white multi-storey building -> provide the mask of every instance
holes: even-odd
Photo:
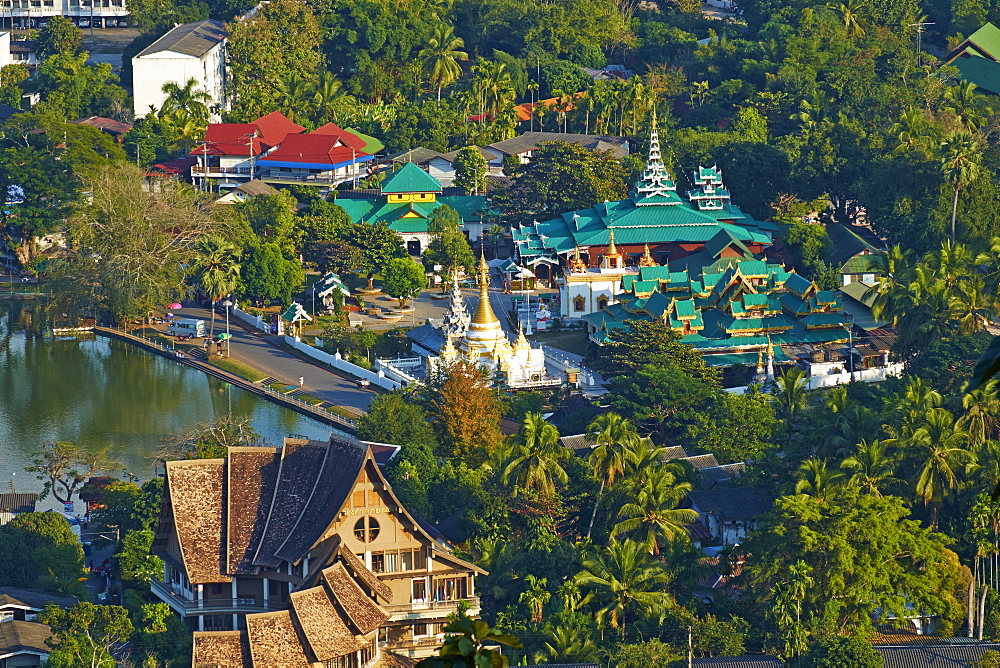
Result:
[[[158,111],[167,97],[161,89],[165,83],[174,82],[181,86],[192,78],[199,82],[198,89],[211,95],[210,107],[216,120],[228,107],[226,95],[226,58],[227,34],[222,23],[213,19],[193,23],[178,25],[132,59],[133,79],[134,113],[138,117],[148,115],[151,107]]]
[[[82,28],[92,27],[99,28],[126,27],[129,14],[124,0],[0,0],[0,28],[36,28],[43,27],[51,17],[60,16],[67,17],[76,25]]]

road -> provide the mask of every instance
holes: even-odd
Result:
[[[231,318],[230,323],[231,342],[230,353],[233,359],[268,374],[273,378],[289,385],[297,385],[300,375],[304,380],[303,389],[309,394],[335,405],[365,411],[377,392],[371,389],[359,388],[354,380],[345,377],[325,368],[304,360],[278,347],[281,337],[269,336],[246,330],[239,321]],[[191,306],[171,312],[185,317],[200,318],[210,323],[212,313],[206,308]],[[215,333],[225,332],[225,316],[216,315]]]

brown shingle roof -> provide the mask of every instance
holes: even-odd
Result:
[[[326,456],[326,444],[314,441],[286,439],[282,450],[276,486],[263,536],[254,559],[256,565],[274,568],[282,561],[276,554],[297,523],[307,503]]]
[[[251,574],[257,570],[253,565],[252,560],[261,539],[273,495],[278,465],[278,452],[277,448],[229,448],[227,484],[228,500],[228,515],[227,572],[233,574]]]
[[[694,659],[692,663],[696,666],[701,666],[715,668],[782,668],[786,664],[776,657],[768,655],[742,655],[744,656],[726,657],[711,657]]]
[[[343,564],[339,562],[323,571],[323,579],[352,624],[360,633],[364,634],[376,629],[388,619],[388,614],[362,591],[356,582],[351,578]]]
[[[192,661],[193,668],[243,668],[249,665],[250,654],[245,633],[240,631],[224,631],[220,632],[194,632],[193,652]]]
[[[223,559],[223,525],[225,514],[223,494],[225,467],[225,459],[167,461],[167,482],[174,521],[187,575],[192,584],[225,582],[232,579],[222,573]]]
[[[258,666],[296,668],[309,666],[311,662],[304,650],[304,640],[296,628],[289,611],[280,611],[267,613],[250,614],[246,615],[247,636],[253,665]]]
[[[295,616],[317,661],[325,661],[354,652],[363,645],[348,626],[347,621],[331,600],[325,587],[321,585],[304,591],[292,593],[290,597]]]
[[[345,503],[356,482],[365,460],[367,449],[356,440],[334,439],[323,445],[325,457],[302,511],[282,545],[276,551],[276,557],[292,563],[298,562],[323,535]]]
[[[368,586],[371,591],[379,596],[387,602],[392,602],[392,591],[387,585],[377,578],[352,551],[342,546],[338,546],[337,553],[341,558],[348,569],[357,578],[361,580]]]
[[[19,652],[35,652],[47,654],[52,651],[44,642],[52,635],[49,625],[35,622],[15,620],[0,623],[0,654],[5,654]]]

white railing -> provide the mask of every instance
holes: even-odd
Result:
[[[837,373],[817,374],[809,378],[809,390],[817,389],[842,385],[852,382],[881,382],[889,378],[902,376],[904,365],[897,362],[881,367],[855,370],[853,374],[849,371],[842,371]],[[725,388],[725,391],[734,394],[743,394],[749,390],[748,386],[739,386],[741,387]]]
[[[309,357],[339,370],[388,390],[398,389],[403,386],[400,382],[387,378],[383,371],[373,372],[344,360],[339,351],[332,355],[326,352],[302,342],[296,337],[285,335],[283,338],[285,343]]]

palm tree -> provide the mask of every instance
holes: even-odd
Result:
[[[977,85],[971,81],[961,82],[945,91],[945,98],[948,103],[944,110],[955,115],[968,131],[973,132],[980,128],[985,123],[986,118],[982,112],[982,98],[977,92]]]
[[[902,397],[896,403],[894,412],[901,416],[901,426],[900,435],[902,439],[908,438],[922,423],[924,416],[933,409],[941,406],[943,399],[942,395],[931,387],[925,380],[916,376],[911,376],[908,381]]]
[[[239,284],[240,273],[239,252],[236,246],[220,237],[208,236],[200,239],[196,246],[197,255],[192,267],[198,289],[212,301],[212,317],[209,335],[211,338],[214,333],[215,305],[218,301],[235,291]]]
[[[983,330],[989,322],[987,315],[995,309],[996,301],[996,295],[987,289],[985,278],[981,275],[973,274],[958,284],[954,294],[949,301],[951,318],[958,321],[958,330],[964,334],[973,334]]]
[[[598,443],[591,451],[588,459],[596,474],[600,479],[600,486],[586,536],[590,537],[599,504],[605,488],[610,488],[618,477],[624,474],[629,453],[627,439],[636,434],[634,427],[628,420],[615,413],[605,413],[598,416],[588,427],[588,435]]]
[[[592,663],[598,659],[598,647],[583,629],[575,626],[568,626],[560,624],[549,631],[542,651],[535,654],[535,663]]]
[[[840,14],[848,37],[859,37],[864,35],[865,31],[863,26],[864,20],[860,15],[863,10],[862,3],[857,0],[845,0],[844,2],[827,4],[828,8]]]
[[[557,428],[546,422],[540,414],[530,413],[525,416],[521,432],[513,441],[513,457],[502,470],[502,479],[505,484],[511,484],[516,487],[533,490],[544,496],[552,496],[555,492],[556,483],[564,484],[568,483],[568,477],[560,462],[569,456],[569,451],[561,444]]]
[[[642,544],[630,540],[620,541],[612,540],[604,550],[583,560],[581,572],[577,574],[575,580],[580,586],[593,589],[604,605],[594,614],[599,624],[609,624],[614,628],[620,629],[621,637],[625,637],[629,614],[637,608],[646,612],[667,606],[672,597],[663,590],[670,581],[670,576],[659,562],[654,560]]]
[[[320,74],[313,87],[311,105],[314,115],[313,119],[317,126],[330,122],[345,123],[345,117],[357,108],[357,99],[353,96],[346,93],[341,82],[328,70],[323,70]]]
[[[961,131],[953,133],[942,142],[941,168],[946,181],[951,184],[954,190],[953,207],[951,219],[951,239],[954,244],[956,238],[956,222],[958,198],[961,190],[979,178],[982,171],[982,156],[978,143],[971,133]]]
[[[899,154],[913,152],[921,155],[925,158],[930,158],[935,152],[940,140],[936,132],[936,126],[930,122],[920,109],[910,106],[900,117],[899,121],[892,126],[889,133],[898,143],[893,152]]]
[[[638,437],[638,435],[628,435],[625,440],[625,445],[627,453],[625,479],[631,489],[639,489],[645,486],[655,473],[665,465],[665,448],[654,444],[649,437]]]
[[[474,563],[485,570],[485,574],[480,576],[476,582],[484,603],[493,605],[493,609],[499,609],[509,596],[511,583],[517,577],[513,570],[513,561],[516,550],[516,543],[508,540],[499,540],[495,537],[477,538],[472,541],[472,550],[474,557]]]
[[[822,501],[826,499],[827,494],[843,482],[844,474],[839,471],[830,471],[827,461],[814,458],[810,458],[802,462],[796,474],[797,480],[795,487],[795,493],[814,497]]]
[[[934,530],[937,526],[937,510],[947,491],[955,489],[958,484],[957,469],[975,462],[974,454],[964,448],[968,440],[968,434],[956,428],[953,414],[942,408],[933,408],[926,416],[924,424],[913,432],[907,442],[908,446],[924,450],[925,459],[916,482],[916,492],[925,505],[932,507],[932,516],[931,525]]]
[[[895,480],[893,474],[899,458],[889,454],[887,445],[883,441],[875,440],[868,442],[862,439],[857,446],[854,454],[843,460],[841,468],[852,473],[849,482],[859,488],[863,493],[878,497],[882,496],[881,486],[887,482]]]
[[[535,623],[539,623],[543,621],[544,607],[551,598],[551,593],[546,589],[547,579],[528,574],[525,578],[529,585],[528,589],[520,594],[519,602],[525,604],[529,609],[531,613],[531,621]]]
[[[509,106],[513,105],[516,95],[510,74],[505,63],[482,60],[472,68],[471,90],[478,105],[476,111],[494,119],[500,116],[501,112]]]
[[[427,42],[427,46],[419,52],[418,57],[421,61],[424,70],[428,75],[431,83],[437,85],[437,99],[440,103],[442,88],[459,78],[462,72],[461,67],[457,61],[468,59],[468,53],[459,50],[464,46],[464,40],[454,34],[453,26],[442,24],[435,28],[433,35]]]
[[[785,422],[789,444],[797,418],[808,406],[809,396],[809,382],[804,372],[796,367],[791,367],[777,380],[778,390],[773,397],[778,407],[779,414]]]
[[[278,101],[279,108],[288,119],[294,122],[302,120],[311,116],[311,111],[314,83],[294,72],[280,82]]]
[[[696,511],[688,509],[677,509],[678,504],[692,488],[690,483],[677,483],[674,474],[664,469],[659,469],[639,491],[632,502],[624,504],[617,515],[620,519],[611,532],[616,537],[628,534],[643,545],[654,555],[659,555],[661,546],[687,536],[684,526],[697,520],[699,516]]]
[[[998,380],[990,380],[982,386],[970,389],[962,396],[962,407],[966,413],[958,420],[958,427],[968,433],[971,446],[978,446],[993,438],[996,433],[999,422],[997,418],[1000,413],[1000,396],[998,396]]]
[[[198,90],[199,81],[192,77],[183,86],[171,80],[164,84],[161,89],[167,96],[158,113],[158,117],[162,120],[173,120],[180,116],[186,116],[203,126],[208,123],[211,114],[208,105],[212,103],[213,99],[209,93],[203,90]]]

